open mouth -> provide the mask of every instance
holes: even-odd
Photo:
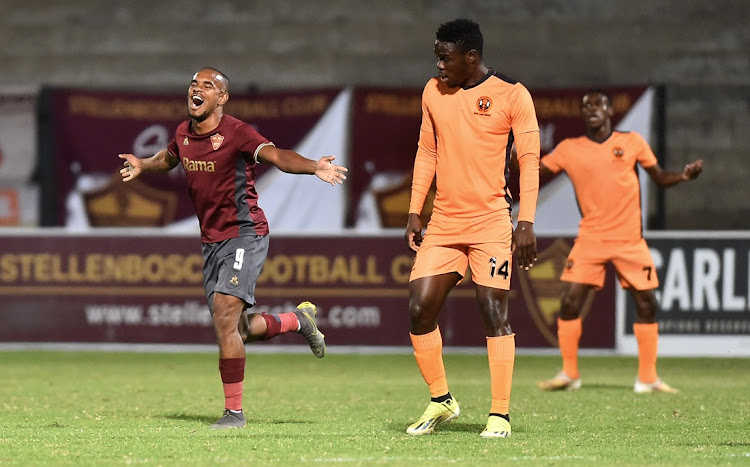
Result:
[[[193,109],[198,109],[204,103],[204,99],[200,96],[198,95],[192,95],[190,99],[190,107]]]

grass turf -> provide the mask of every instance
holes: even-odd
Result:
[[[558,357],[517,356],[511,405],[513,435],[509,439],[480,439],[489,407],[489,377],[485,355],[446,355],[445,362],[451,391],[461,404],[461,416],[453,423],[442,425],[431,436],[409,437],[403,431],[426,408],[429,394],[411,355],[352,355],[330,354],[320,361],[309,354],[254,354],[248,346],[244,403],[249,426],[241,430],[215,431],[207,427],[221,415],[223,399],[215,355],[72,352],[0,352],[0,464],[100,465],[121,464],[162,465],[227,465],[320,463],[409,465],[420,464],[497,465],[503,463],[530,465],[692,465],[750,463],[750,359],[659,359],[660,374],[681,393],[636,395],[632,390],[637,364],[633,357],[581,357],[583,388],[577,392],[544,393],[535,387],[535,381],[553,376],[560,364]]]

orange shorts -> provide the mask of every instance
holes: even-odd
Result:
[[[601,288],[604,284],[606,273],[605,266],[607,262],[611,262],[616,270],[620,285],[624,288],[633,288],[637,290],[650,290],[658,287],[659,283],[654,262],[647,244],[643,238],[633,241],[604,241],[578,237],[575,241],[574,245],[570,252],[563,272],[561,276],[562,281],[587,284]]]
[[[418,249],[410,277],[410,281],[421,278],[454,272],[458,272],[462,277],[466,275],[468,267],[471,271],[472,281],[479,285],[506,290],[510,290],[510,283],[512,264],[511,244],[512,236],[512,223],[508,217],[500,220],[496,219],[475,224],[455,223],[429,224],[421,245]]]

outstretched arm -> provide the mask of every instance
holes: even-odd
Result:
[[[336,156],[326,156],[322,157],[316,161],[308,159],[294,151],[283,149],[268,145],[261,148],[258,153],[258,159],[263,162],[271,164],[275,166],[280,170],[287,173],[298,174],[314,174],[323,181],[334,185],[337,183],[342,184],[347,177],[343,174],[349,170],[345,167],[332,164]]]
[[[644,169],[649,175],[652,180],[658,185],[662,187],[670,187],[684,181],[692,180],[698,177],[702,170],[703,160],[697,160],[688,164],[684,167],[682,172],[665,171],[657,164]]]
[[[175,157],[165,148],[158,152],[150,158],[140,159],[131,154],[119,154],[118,157],[125,160],[123,169],[119,170],[124,182],[128,182],[136,178],[143,172],[158,172],[171,170],[179,164],[179,160]]]

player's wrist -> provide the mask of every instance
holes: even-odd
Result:
[[[523,220],[519,220],[516,228],[517,230],[522,231],[533,230],[533,222]]]

